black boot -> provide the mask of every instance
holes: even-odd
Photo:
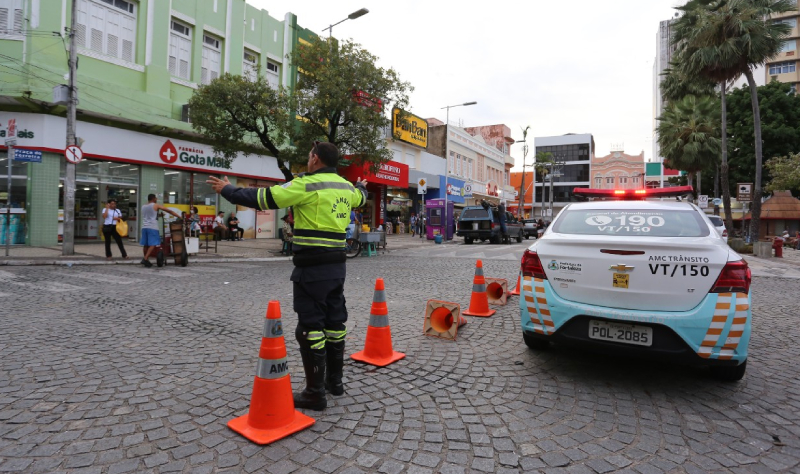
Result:
[[[333,342],[329,338],[326,344],[327,358],[326,356],[327,365],[327,374],[325,386],[329,393],[333,395],[339,396],[344,394],[344,389],[342,379],[343,373],[343,369],[345,344],[344,340]]]
[[[306,387],[302,392],[293,394],[295,408],[304,408],[319,411],[323,410],[327,407],[327,402],[325,390],[325,375],[326,353],[325,349],[300,349],[306,378]]]

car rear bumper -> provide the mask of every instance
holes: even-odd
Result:
[[[751,327],[750,296],[743,294],[708,294],[698,306],[687,312],[666,312],[623,310],[571,302],[556,296],[547,280],[537,280],[527,277],[522,283],[520,306],[522,330],[537,338],[595,348],[605,352],[679,361],[699,365],[737,365],[747,359]],[[593,339],[589,337],[589,323],[592,319],[651,327],[653,332],[652,346],[644,346]]]

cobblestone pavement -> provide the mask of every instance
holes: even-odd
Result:
[[[8,267],[0,271],[0,472],[52,473],[211,472],[327,473],[591,472],[798,472],[800,465],[800,358],[796,280],[757,276],[753,285],[754,330],[748,373],[740,383],[726,384],[710,379],[706,370],[606,356],[557,347],[538,353],[528,350],[521,340],[516,299],[491,318],[470,318],[454,343],[422,336],[424,303],[429,297],[468,304],[475,262],[465,259],[388,255],[348,262],[347,298],[351,317],[348,353],[362,349],[375,277],[385,278],[395,350],[406,352],[407,358],[379,370],[349,361],[345,365],[346,396],[329,398],[329,408],[323,413],[309,412],[318,422],[309,429],[265,447],[254,445],[225,427],[227,421],[247,411],[267,299],[280,299],[285,325],[293,328],[288,262],[212,264],[148,269],[136,266]],[[501,258],[484,261],[485,276],[515,279],[518,262]],[[295,341],[287,338],[293,385],[299,387],[303,377]]]

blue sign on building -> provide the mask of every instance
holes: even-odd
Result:
[[[429,188],[426,196],[426,200],[431,199],[444,199],[444,190],[447,189],[447,199],[452,202],[459,203],[464,203],[466,191],[464,181],[452,178],[447,178],[447,185],[445,185],[445,176],[439,176],[440,182],[439,189],[433,189]]]
[[[42,163],[42,151],[37,150],[33,150],[14,148],[13,155],[13,160],[15,161],[37,163]]]

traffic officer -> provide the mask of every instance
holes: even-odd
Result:
[[[342,379],[347,313],[343,288],[346,272],[345,240],[351,209],[362,206],[367,200],[366,180],[358,179],[355,186],[337,174],[339,152],[335,145],[325,142],[315,142],[308,156],[307,173],[281,185],[268,188],[236,188],[226,179],[211,177],[207,182],[227,200],[232,203],[262,210],[292,207],[295,221],[292,247],[294,268],[290,279],[293,283],[293,305],[299,321],[295,334],[299,345],[306,378],[306,388],[294,397],[295,407],[322,411],[327,405],[325,389],[334,395],[342,395],[344,391]]]

